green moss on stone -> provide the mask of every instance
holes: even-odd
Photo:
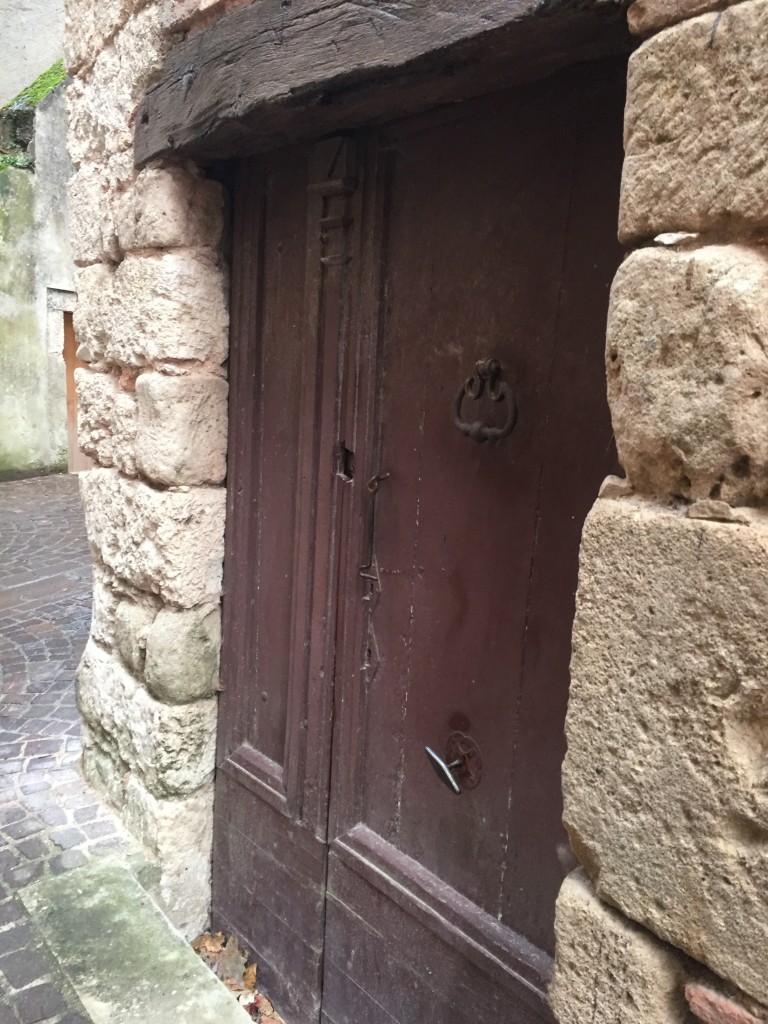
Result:
[[[36,108],[42,100],[66,78],[66,72],[64,66],[63,59],[60,59],[38,77],[7,104],[7,108],[14,110],[22,108]]]
[[[9,167],[32,170],[34,167],[34,161],[32,157],[25,154],[8,154],[0,153],[0,173]]]

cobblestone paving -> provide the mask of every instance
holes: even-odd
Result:
[[[135,850],[118,822],[83,781],[76,770],[80,752],[79,723],[74,690],[74,674],[87,638],[90,622],[90,559],[75,475],[47,477],[0,483],[0,1024],[81,1024],[89,1019],[41,941],[15,893],[46,873],[56,873],[84,864],[89,857]]]

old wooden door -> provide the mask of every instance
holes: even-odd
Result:
[[[294,1024],[321,1018],[329,1024],[439,1024],[469,1014],[513,1022],[548,1020],[544,993],[551,964],[554,899],[570,857],[560,820],[559,780],[579,535],[585,514],[614,458],[604,387],[602,351],[609,285],[619,259],[615,233],[620,166],[623,68],[607,64],[577,69],[548,81],[359,134],[243,164],[238,182],[232,423],[221,748],[216,814],[214,905],[216,924],[236,931],[257,954],[263,979]]]

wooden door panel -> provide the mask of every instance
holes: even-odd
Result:
[[[548,82],[380,131],[369,169],[368,224],[380,223],[380,233],[369,240],[373,268],[366,302],[371,308],[366,440],[357,459],[365,480],[380,477],[374,494],[361,489],[350,545],[359,545],[362,578],[349,586],[342,633],[345,655],[338,669],[324,1010],[335,1024],[361,1019],[343,1010],[350,982],[382,1009],[380,1019],[424,1024],[446,1020],[438,978],[462,977],[467,1000],[511,1021],[548,1019],[544,1001],[556,891],[568,866],[568,845],[562,829],[559,780],[580,528],[603,476],[616,467],[602,371],[608,288],[621,254],[614,236],[621,170],[622,67],[579,69]],[[451,406],[478,359],[497,358],[519,401],[514,433],[498,443],[478,445],[455,428]],[[481,784],[458,797],[438,782],[423,752],[427,744],[442,753],[450,733],[469,734],[483,755]],[[466,401],[468,415],[501,425],[506,403]],[[384,990],[399,987],[401,968],[416,986],[402,1004],[382,1003]]]
[[[321,989],[336,583],[336,523],[343,494],[335,473],[337,440],[345,412],[342,400],[353,217],[349,199],[355,188],[355,151],[343,138],[286,151],[240,164],[235,188],[228,515],[226,536],[222,681],[214,835],[213,918],[216,926],[239,937],[257,960],[263,981],[293,1024],[307,1024],[318,1020]]]

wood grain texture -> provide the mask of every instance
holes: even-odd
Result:
[[[621,5],[589,0],[367,0],[265,0],[232,12],[170,51],[161,80],[147,93],[137,120],[134,157],[139,166],[160,155],[173,152],[214,159],[266,151],[300,139],[477,95],[490,89],[545,76],[567,64],[628,49],[631,44]]]

